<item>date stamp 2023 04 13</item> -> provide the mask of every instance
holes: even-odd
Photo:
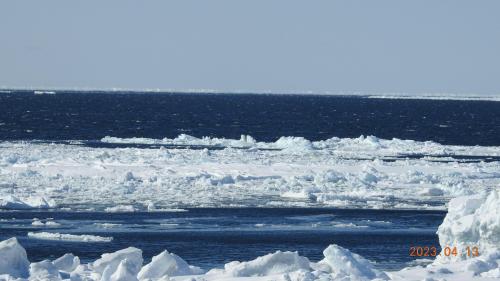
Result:
[[[435,257],[440,255],[443,256],[456,256],[463,255],[469,257],[475,257],[479,256],[479,248],[476,246],[468,246],[461,249],[455,246],[447,246],[443,248],[441,252],[434,246],[412,246],[409,250],[409,255],[415,257]]]

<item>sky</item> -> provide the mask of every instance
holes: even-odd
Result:
[[[412,93],[469,93],[483,95],[500,95],[500,1],[492,0],[473,1],[453,0],[365,0],[326,1],[258,0],[165,1],[99,0],[74,1],[60,0],[14,0],[0,0],[0,86],[21,88],[30,87],[50,88],[139,89],[198,90],[208,89],[225,92],[303,92],[322,93],[329,92]]]

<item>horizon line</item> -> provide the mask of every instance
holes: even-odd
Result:
[[[212,89],[204,89],[200,88],[188,89],[149,88],[125,88],[117,87],[103,88],[81,87],[37,87],[33,86],[23,87],[18,87],[0,86],[0,93],[5,93],[30,91],[43,93],[44,92],[75,92],[98,93],[108,93],[115,94],[122,93],[137,94],[146,93],[169,94],[237,94],[260,95],[284,95],[327,96],[347,96],[371,98],[390,99],[433,99],[466,100],[477,100],[500,101],[500,93],[494,94],[479,94],[459,92],[423,92],[419,93],[405,92],[396,92],[390,91],[386,92],[380,91],[315,91],[308,90],[296,91],[281,91],[263,90],[259,91],[251,90],[233,90],[227,91]]]

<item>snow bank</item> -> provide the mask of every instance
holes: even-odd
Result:
[[[83,235],[63,234],[59,233],[39,232],[28,232],[28,237],[33,239],[48,240],[53,240],[71,242],[110,242],[114,239],[111,237],[106,237],[91,235]]]
[[[25,278],[29,276],[29,263],[25,249],[19,244],[16,238],[11,238],[0,242],[0,275],[4,274],[9,275],[15,278]]]

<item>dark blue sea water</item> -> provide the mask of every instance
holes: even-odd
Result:
[[[233,138],[239,138],[241,134],[250,135],[260,141],[273,141],[282,136],[301,136],[311,140],[319,140],[334,137],[358,137],[362,135],[372,135],[382,138],[397,138],[424,141],[431,140],[446,144],[477,145],[500,145],[500,102],[482,101],[422,100],[373,99],[358,97],[276,95],[175,94],[141,93],[93,93],[59,92],[55,95],[34,95],[32,91],[21,91],[8,94],[0,94],[0,140],[98,140],[105,136],[126,137],[171,138],[183,133],[198,137],[207,136]]]
[[[208,269],[221,266],[225,263],[235,260],[249,260],[279,250],[296,251],[314,261],[322,259],[322,251],[330,244],[335,243],[376,262],[380,269],[398,269],[415,259],[408,254],[410,245],[432,246],[440,247],[435,232],[444,217],[444,212],[429,211],[350,210],[290,208],[266,209],[190,209],[186,212],[170,213],[94,213],[36,212],[0,212],[0,240],[15,236],[26,249],[30,260],[54,259],[69,252],[79,256],[85,263],[98,258],[102,253],[115,251],[130,246],[141,248],[146,260],[166,249],[179,255],[192,264]],[[37,232],[44,231],[78,234],[89,234],[114,237],[111,243],[89,243],[48,241],[26,238],[29,231]],[[51,218],[62,225],[57,227],[37,227],[30,225],[35,217],[41,219]],[[114,223],[115,227],[103,228],[99,223]]]

